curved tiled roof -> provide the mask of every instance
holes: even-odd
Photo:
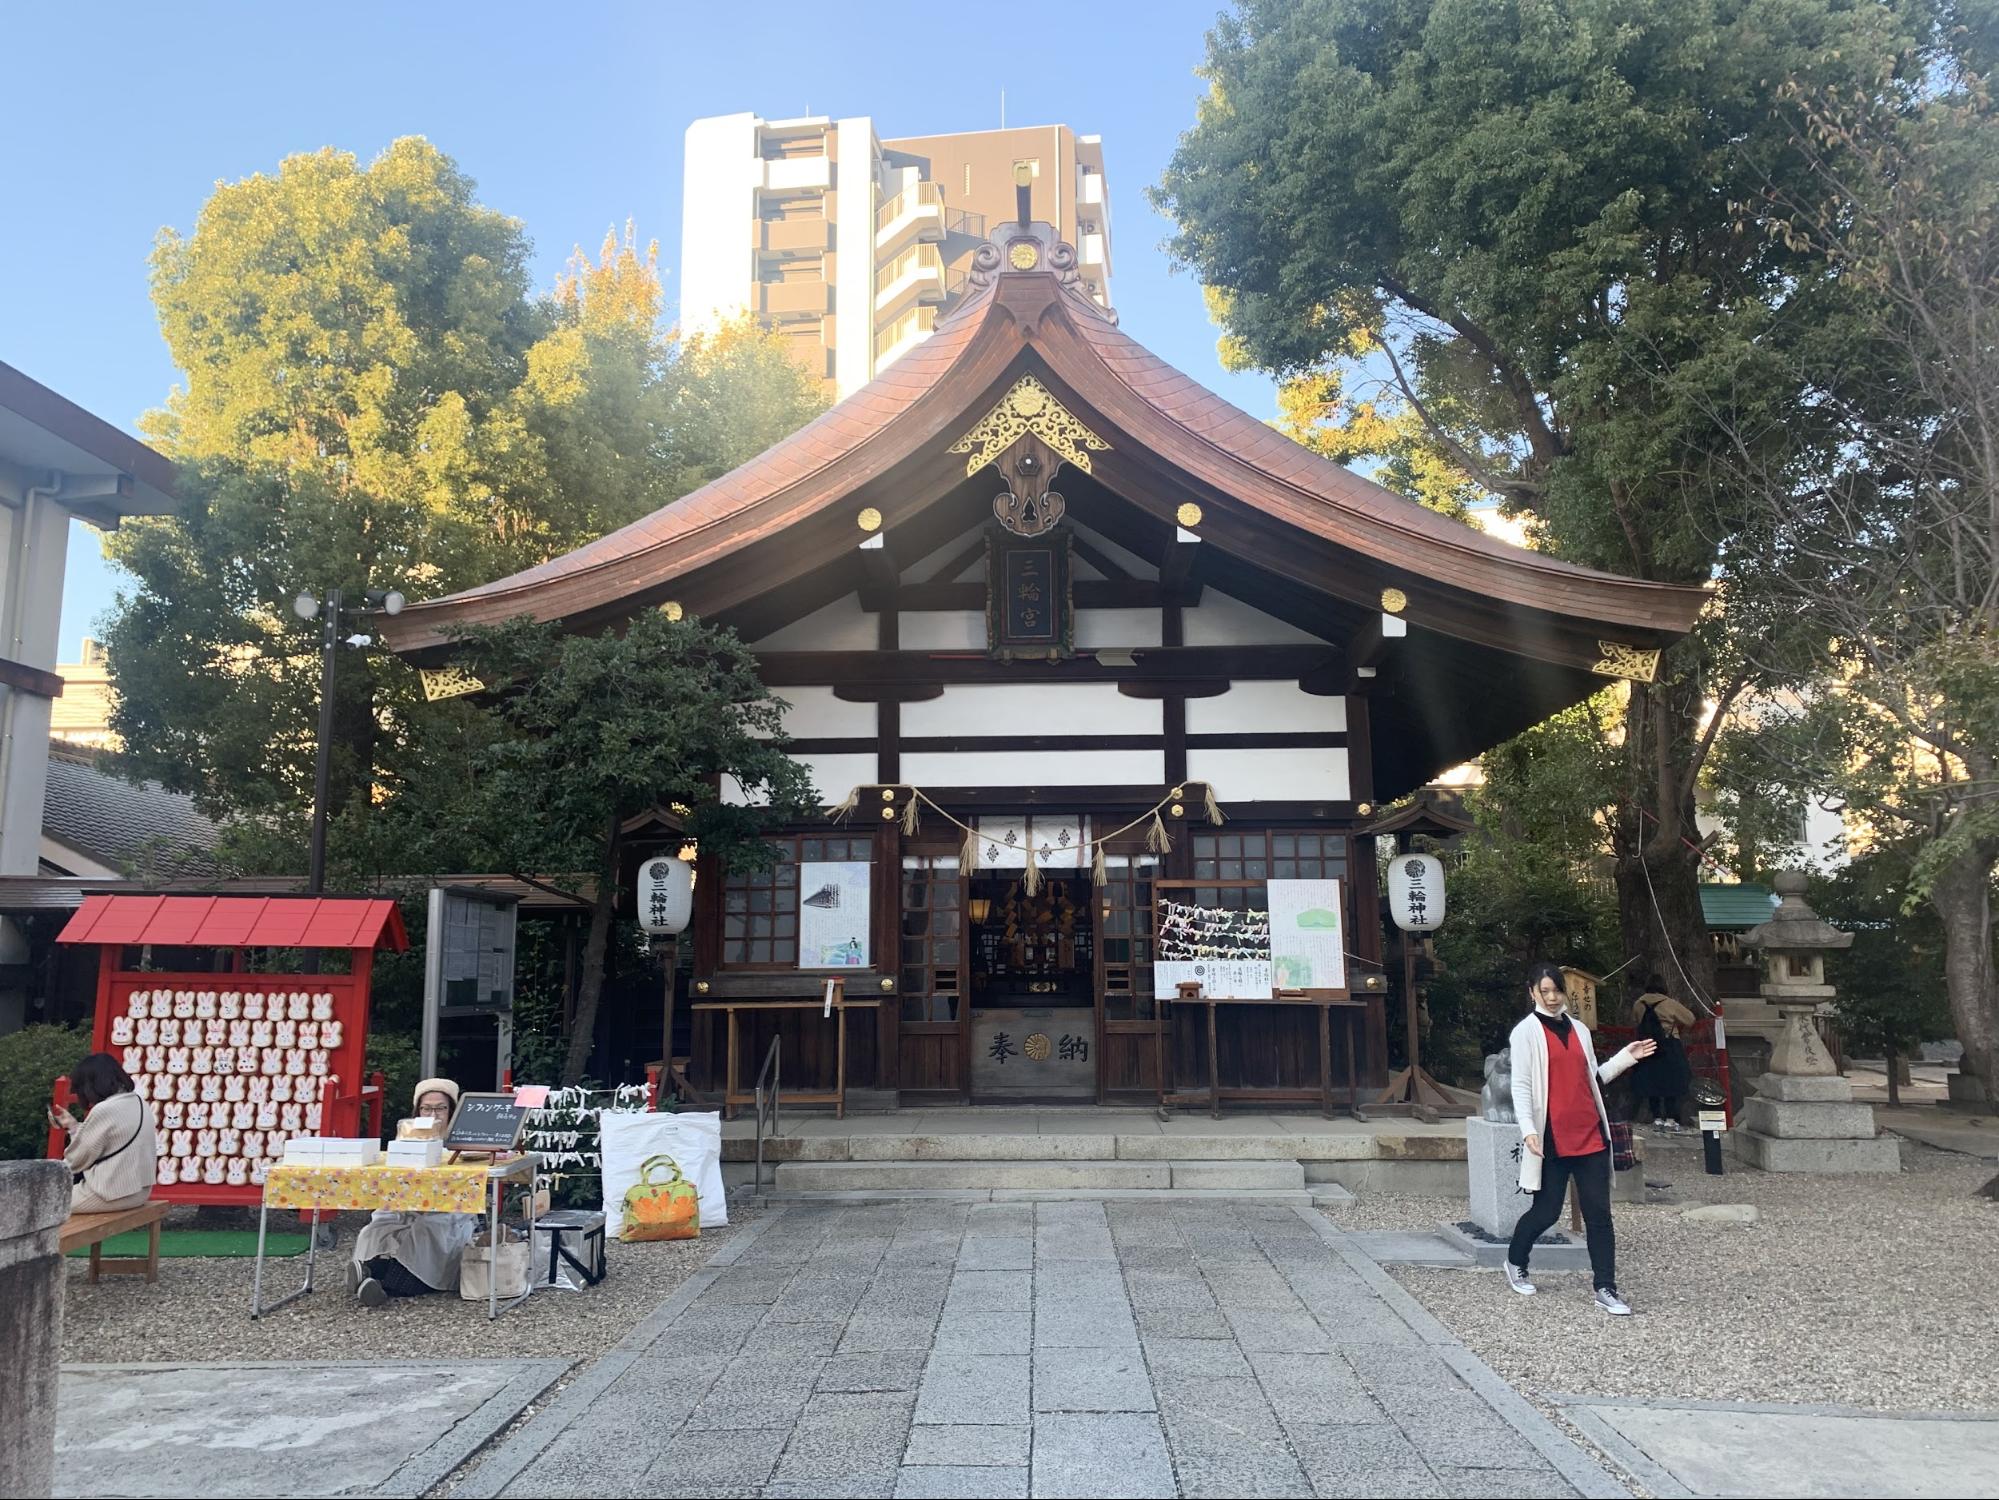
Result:
[[[414,605],[380,626],[387,642],[401,652],[435,651],[461,626],[494,624],[520,613],[587,626],[672,597],[709,616],[792,581],[853,544],[851,509],[870,503],[883,511],[891,529],[963,481],[963,464],[944,451],[1026,369],[1041,375],[1112,448],[1097,457],[1096,477],[1134,502],[1172,510],[1171,489],[1204,501],[1203,538],[1317,589],[1363,604],[1389,583],[1410,595],[1410,617],[1473,641],[1503,630],[1526,655],[1559,634],[1567,639],[1549,659],[1577,662],[1595,650],[1598,630],[1630,643],[1661,644],[1689,630],[1706,596],[1702,589],[1630,580],[1532,553],[1445,518],[1301,446],[1155,357],[1048,270],[1001,271],[878,378],[757,458],[630,526],[534,568],[446,598]]]

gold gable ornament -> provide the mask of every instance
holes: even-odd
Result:
[[[1048,487],[1064,461],[1087,473],[1092,471],[1091,451],[1109,451],[1110,446],[1078,419],[1033,375],[1023,375],[976,425],[950,446],[949,452],[967,454],[966,473],[971,476],[990,463],[1000,471],[1009,488],[994,499],[994,514],[1006,531],[1025,537],[1040,536],[1058,524],[1066,508],[1062,497]]]
[[[1655,681],[1661,655],[1660,649],[1643,649],[1615,642],[1599,640],[1599,650],[1604,654],[1590,668],[1595,674],[1651,683]]]
[[[420,669],[420,677],[427,701],[438,701],[472,694],[485,690],[486,684],[472,673],[461,667],[448,667],[437,669]]]

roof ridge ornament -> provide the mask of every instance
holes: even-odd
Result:
[[[1052,224],[1038,220],[1026,223],[1003,221],[992,226],[989,238],[975,249],[967,274],[967,287],[972,293],[985,290],[1007,275],[1052,274],[1059,288],[1078,306],[1113,326],[1119,321],[1115,310],[1102,306],[1095,298],[1080,273],[1080,258],[1074,246],[1061,239]]]
[[[1007,531],[1025,537],[1039,536],[1059,524],[1066,507],[1062,496],[1048,488],[1062,463],[1067,462],[1088,474],[1092,469],[1091,451],[1110,451],[1110,445],[1079,420],[1032,374],[1022,375],[978,423],[950,446],[948,452],[969,454],[965,470],[969,477],[991,462],[1009,485],[994,501],[995,516]]]

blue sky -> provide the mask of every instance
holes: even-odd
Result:
[[[1193,116],[1202,85],[1194,75],[1219,0],[966,6],[887,3],[771,7],[715,4],[246,6],[202,2],[167,7],[81,4],[12,7],[8,14],[10,128],[0,134],[0,177],[14,211],[0,257],[0,357],[112,423],[132,429],[177,379],[147,299],[146,256],[161,226],[189,229],[214,183],[274,168],[285,155],[332,145],[368,158],[401,134],[424,134],[477,179],[483,201],[522,220],[537,249],[537,279],[547,287],[575,242],[594,247],[606,228],[629,217],[660,244],[671,298],[678,255],[682,132],[693,118],[720,113],[871,115],[884,137],[995,127],[1003,88],[1009,125],[1063,123],[1103,137],[1113,211],[1115,297],[1124,327],[1162,356],[1260,416],[1274,410],[1270,382],[1221,372],[1196,282],[1170,270],[1159,246],[1168,229],[1144,199]],[[60,654],[70,661],[117,586],[92,530],[77,524],[71,539]],[[775,37],[744,34],[749,17],[782,18]]]

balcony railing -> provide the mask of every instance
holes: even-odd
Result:
[[[935,306],[919,305],[900,315],[877,332],[875,342],[877,372],[886,367],[931,333],[934,329],[937,312]]]
[[[941,255],[933,244],[917,243],[877,269],[877,313],[889,311],[908,295],[927,302],[941,301],[945,293],[945,269]]]
[[[920,181],[887,199],[877,211],[876,224],[878,232],[887,228],[906,214],[910,214],[922,209],[933,209],[942,212],[944,205],[942,186],[932,182]]]

